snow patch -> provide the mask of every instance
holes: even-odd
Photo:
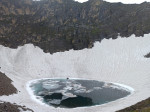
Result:
[[[8,76],[13,81],[13,85],[20,91],[18,94],[9,96],[1,96],[0,100],[19,104],[24,105],[29,108],[30,108],[36,112],[43,112],[41,111],[50,112],[48,111],[54,112],[58,111],[65,112],[98,112],[102,111],[103,112],[112,112],[132,105],[136,103],[149,97],[150,91],[150,59],[144,57],[144,55],[150,52],[150,33],[138,38],[133,35],[128,38],[123,38],[119,37],[115,40],[109,39],[110,40],[104,39],[101,43],[97,42],[95,43],[93,49],[85,49],[77,51],[71,50],[70,51],[54,53],[55,54],[44,53],[43,50],[30,44],[18,47],[17,49],[11,49],[7,47],[0,45],[0,67],[1,67],[0,71]],[[68,110],[70,109],[61,109],[57,108],[57,109],[47,106],[40,105],[39,103],[35,103],[36,97],[31,95],[32,91],[29,87],[27,92],[25,84],[26,83],[31,80],[36,79],[40,79],[44,77],[51,78],[73,78],[73,77],[86,79],[97,80],[105,82],[113,82],[128,85],[134,88],[134,94],[131,95],[123,99],[105,105],[88,108],[79,108]],[[31,98],[30,99],[28,91],[30,91]],[[130,90],[133,89],[126,87]]]
[[[111,83],[114,85],[110,87],[118,88],[122,87],[123,90],[126,90],[132,93],[132,94],[136,91],[131,87],[123,84],[115,83]],[[116,85],[118,86],[113,86]]]

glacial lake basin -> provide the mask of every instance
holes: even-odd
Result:
[[[63,108],[69,108],[86,107],[95,106],[105,104],[125,97],[131,94],[133,92],[128,88],[127,87],[129,86],[121,86],[121,84],[109,83],[104,82],[95,80],[77,79],[71,79],[67,78],[65,79],[41,79],[30,81],[30,84],[29,82],[28,87],[32,93],[33,96],[40,102],[47,105],[52,106],[56,108],[58,107]]]

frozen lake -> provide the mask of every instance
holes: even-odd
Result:
[[[36,97],[37,98],[42,102],[46,104],[54,107],[69,108],[83,107],[88,106],[92,106],[104,104],[130,95],[130,91],[128,89],[118,85],[111,83],[107,83],[94,80],[90,80],[72,79],[42,79],[35,81],[31,82],[29,86]]]
[[[12,84],[21,92],[8,96],[1,96],[0,100],[26,106],[36,112],[53,112],[114,112],[130,106],[135,104],[145,99],[150,97],[150,58],[144,58],[144,56],[150,52],[150,34],[143,35],[145,37],[138,38],[133,35],[128,38],[123,38],[119,37],[115,40],[109,39],[110,40],[104,39],[101,43],[97,42],[95,43],[93,49],[87,49],[76,51],[72,50],[64,52],[59,52],[54,54],[44,53],[41,49],[30,44],[18,47],[17,49],[11,49],[0,45],[0,60],[1,72],[6,74],[13,82]],[[110,82],[119,86],[120,87],[128,88],[128,90],[132,91],[132,94],[114,101],[110,101],[109,103],[89,107],[73,108],[70,109],[66,108],[55,108],[52,106],[50,106],[43,102],[43,97],[39,96],[34,96],[32,88],[28,85],[38,82],[34,79],[53,78],[67,78],[67,77],[71,78],[86,79],[96,80],[106,82]],[[123,83],[125,85],[119,85]],[[133,88],[129,88],[129,86]]]

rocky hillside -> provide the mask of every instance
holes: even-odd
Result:
[[[12,82],[12,80],[10,79],[4,74],[0,72],[0,96],[7,95],[8,96],[9,95],[16,94],[17,93],[17,89],[11,84]],[[20,110],[31,112],[32,112],[34,111],[24,106],[21,106],[16,104],[12,104],[8,102],[6,102],[0,101],[0,112],[20,112]],[[1,70],[1,66],[0,68]]]
[[[0,44],[8,47],[15,48],[21,45],[29,43],[33,43],[34,45],[38,46],[44,50],[44,52],[48,52],[53,53],[59,51],[63,51],[68,50],[72,48],[76,50],[85,48],[89,48],[93,46],[93,42],[100,41],[104,38],[111,38],[115,39],[119,33],[123,37],[127,37],[133,34],[137,36],[143,36],[143,34],[150,33],[150,3],[145,2],[141,4],[133,4],[127,5],[120,3],[110,3],[100,0],[90,0],[87,2],[81,4],[72,0],[43,0],[39,1],[25,0],[0,0]]]
[[[116,112],[150,112],[150,98],[146,99],[148,100],[144,100],[132,106]]]
[[[4,102],[0,101],[0,112],[20,112],[22,109],[22,112],[26,112],[24,111],[30,112],[34,112],[34,111],[24,106],[21,106],[16,104],[12,104],[8,102]]]
[[[145,55],[146,58],[150,58],[150,53],[146,54],[148,55]]]
[[[17,93],[17,89],[11,84],[12,82],[12,80],[10,79],[4,74],[0,72],[0,88],[1,92],[0,90],[0,96],[7,95],[7,96],[13,94]],[[1,111],[0,110],[0,112],[1,112]]]

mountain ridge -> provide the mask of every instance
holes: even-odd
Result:
[[[1,0],[0,5],[0,44],[12,48],[16,48],[25,44],[31,43],[42,48],[45,52],[56,53],[54,52],[65,51],[71,49],[77,50],[85,48],[91,48],[94,42],[103,40],[105,38],[109,39],[110,38],[116,39],[119,33],[123,37],[128,37],[133,34],[137,36],[142,36],[146,34],[150,33],[150,3],[146,2],[139,4],[133,4],[111,3],[100,0],[90,0],[86,2],[82,3],[77,2],[72,0],[43,0],[39,1],[25,0],[19,0],[21,1],[15,0],[10,1],[8,0]]]

